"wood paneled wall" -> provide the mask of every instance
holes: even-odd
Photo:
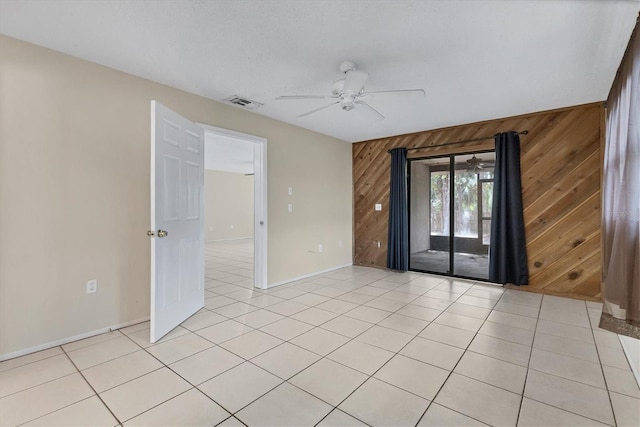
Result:
[[[521,165],[524,214],[530,275],[530,284],[521,290],[593,300],[599,300],[601,267],[600,252],[600,211],[601,147],[604,129],[604,106],[600,103],[591,104],[519,116],[361,142],[353,144],[354,218],[354,264],[385,267],[388,225],[388,207],[390,172],[390,156],[386,150],[398,147],[422,147],[494,135],[499,132],[529,130],[529,135],[521,135]],[[408,153],[411,158],[472,151],[494,148],[493,139],[449,147],[436,147]],[[382,203],[382,211],[373,210],[376,203]]]

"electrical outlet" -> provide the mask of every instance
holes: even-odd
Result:
[[[292,212],[293,210],[293,206],[292,204],[288,204],[288,212]]]
[[[293,189],[292,187],[288,187],[288,195],[291,196],[293,195]]]
[[[381,246],[381,242],[379,241],[377,241],[377,247],[380,248]]]
[[[319,253],[323,252],[323,246],[324,245],[320,244],[318,246],[318,252],[321,252]]]
[[[86,294],[98,292],[97,291],[97,285],[98,287],[97,281],[98,280],[95,279],[87,281],[86,286]]]

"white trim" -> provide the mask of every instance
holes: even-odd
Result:
[[[637,383],[640,387],[640,365],[639,361],[640,359],[640,340],[622,335],[618,335],[618,337],[628,362],[635,377]],[[635,355],[632,353],[636,353]]]
[[[156,111],[158,103],[154,100],[151,100],[151,105],[150,112],[151,116],[150,121],[150,198],[150,226],[149,230],[156,232],[156,212],[155,208],[156,198],[156,146],[155,142],[156,138]],[[156,315],[155,311],[156,303],[156,249],[156,238],[149,238],[150,252],[150,307],[149,311],[150,315],[150,331],[155,331]],[[150,332],[150,341],[152,333]]]
[[[146,317],[127,322],[122,323],[88,332],[70,337],[65,338],[28,348],[0,355],[0,361],[4,361],[51,348],[59,346],[83,339],[98,335],[119,329],[151,320],[149,316]]]
[[[259,136],[244,133],[227,129],[221,128],[198,122],[195,123],[202,127],[208,132],[227,137],[239,139],[258,143],[267,142],[267,139]]]
[[[207,240],[204,242],[218,242],[233,241],[249,239],[253,239],[255,237],[251,236],[248,236],[250,237],[239,237],[235,238],[219,239],[215,239]]]
[[[288,283],[303,279],[333,271],[343,268],[353,266],[353,262],[348,264],[346,264],[319,271],[303,275],[292,278],[286,279],[282,281],[276,282],[268,285],[268,288],[270,288],[282,285]]]
[[[267,139],[262,137],[216,127],[201,123],[197,123],[208,133],[242,140],[254,143],[254,278],[254,287],[267,290],[268,284],[267,266],[268,264],[268,223],[267,218],[268,214],[267,171]]]

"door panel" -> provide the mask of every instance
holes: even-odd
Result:
[[[449,210],[450,200],[450,188],[449,157],[410,161],[410,180],[409,184],[410,192],[409,204],[410,216],[410,255],[409,268],[415,270],[448,274],[450,264],[449,258],[450,224]]]
[[[204,149],[204,132],[202,128],[152,100],[151,108],[151,230],[154,235],[151,240],[151,342],[155,342],[201,308],[204,304],[204,242],[203,221]]]
[[[455,176],[454,194],[455,200],[453,213],[455,226],[455,237],[453,247],[454,266],[453,273],[460,276],[486,279],[488,271],[483,268],[477,268],[482,260],[486,258],[485,249],[482,244],[482,237],[479,233],[479,225],[478,220],[480,213],[478,199],[478,176],[477,172],[466,167],[467,156],[454,156]]]

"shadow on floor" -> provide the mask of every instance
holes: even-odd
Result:
[[[458,276],[462,276],[486,280],[488,279],[488,255],[483,255],[459,253],[454,253],[454,274]],[[447,273],[449,269],[449,253],[444,251],[438,251],[428,250],[411,254],[409,268],[413,270],[418,270],[428,272]]]

